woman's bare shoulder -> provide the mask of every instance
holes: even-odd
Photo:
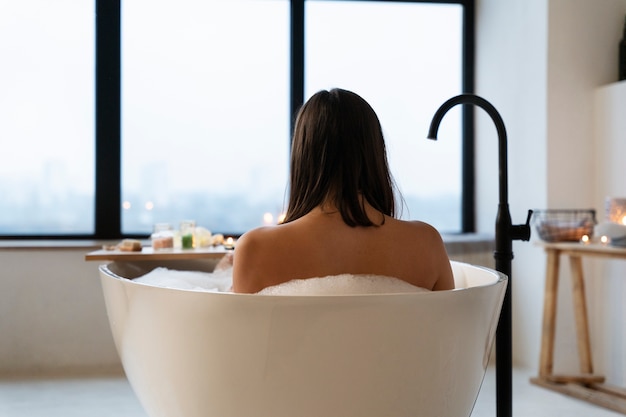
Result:
[[[257,227],[259,228],[252,229],[244,233],[237,241],[237,249],[241,246],[252,245],[256,244],[260,240],[264,239],[271,235],[274,228],[272,227]]]
[[[284,273],[285,264],[290,258],[289,254],[293,253],[294,232],[286,225],[279,225],[252,229],[241,236],[236,245],[233,266],[233,291],[238,292],[256,292],[268,285],[274,285]]]
[[[272,232],[269,227],[264,227],[253,229],[243,234],[237,241],[233,257],[233,292],[256,292],[259,282],[261,276],[258,271],[262,270],[267,259],[266,249],[272,238]]]
[[[256,252],[264,250],[273,252],[276,247],[281,245],[286,239],[287,241],[292,234],[288,225],[277,225],[275,226],[265,226],[252,229],[241,236],[237,242],[237,250],[241,246],[243,252],[249,249],[253,249]]]
[[[405,228],[411,232],[406,245],[409,251],[413,251],[424,255],[414,259],[424,268],[430,271],[430,275],[433,280],[432,284],[429,288],[435,290],[450,289],[454,288],[454,285],[450,263],[442,236],[435,227],[425,222],[419,221],[404,221]]]
[[[420,239],[430,239],[441,240],[441,236],[439,232],[435,227],[428,223],[422,221],[410,220],[395,220],[404,231],[412,234],[417,233],[413,236]]]

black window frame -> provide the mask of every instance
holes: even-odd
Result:
[[[77,235],[38,235],[0,236],[0,239],[118,239],[126,237],[142,237],[122,233],[121,178],[121,0],[95,0],[95,175],[95,222],[93,234]],[[462,153],[461,228],[461,233],[475,233],[475,201],[474,114],[471,106],[462,106]],[[304,43],[305,0],[290,0],[290,111],[293,116],[304,101]],[[369,1],[395,3],[459,4],[463,7],[462,76],[462,93],[474,93],[475,43],[475,0],[348,0],[364,2]],[[426,140],[424,131],[424,138],[415,138],[415,140]]]

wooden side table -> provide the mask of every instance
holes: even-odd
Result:
[[[539,372],[539,376],[531,379],[531,383],[568,395],[579,398],[621,413],[626,414],[626,390],[622,388],[611,386],[604,383],[604,376],[594,374],[593,369],[585,293],[582,258],[586,256],[619,259],[626,259],[626,249],[617,248],[598,244],[564,243],[541,243],[547,253],[547,260],[542,333]],[[553,373],[554,346],[556,323],[556,313],[560,259],[561,255],[568,256],[572,277],[573,304],[575,320],[580,373],[573,375],[557,375]]]

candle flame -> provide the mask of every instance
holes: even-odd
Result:
[[[263,216],[263,220],[266,225],[272,224],[274,220],[274,218],[272,214],[268,212],[266,212]]]

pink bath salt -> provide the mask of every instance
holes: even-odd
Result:
[[[152,245],[154,250],[165,249],[173,248],[174,244],[174,240],[173,237],[169,236],[165,236],[163,237],[156,237],[152,239]]]

